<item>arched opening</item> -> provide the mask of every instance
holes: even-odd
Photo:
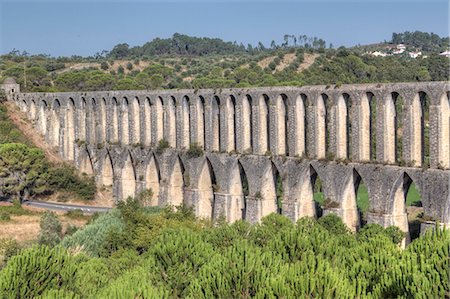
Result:
[[[144,139],[145,137],[144,144],[145,146],[149,146],[151,145],[152,133],[152,107],[151,103],[150,98],[147,97],[144,102],[144,125],[145,123],[144,131]]]
[[[53,103],[52,108],[50,111],[50,127],[49,125],[50,132],[49,137],[50,135],[50,144],[53,146],[59,146],[60,144],[60,110],[61,106],[59,100],[55,99]]]
[[[308,125],[306,117],[306,106],[309,105],[307,96],[304,94],[302,94],[297,97],[295,105],[294,115],[296,124],[293,129],[295,134],[295,151],[293,154],[300,157],[304,156],[307,152],[307,138],[308,130],[307,125]]]
[[[154,206],[158,205],[159,203],[160,182],[159,169],[154,156],[152,155],[146,169],[145,184],[147,190],[151,190],[152,192],[151,205]]]
[[[315,117],[316,115],[315,128],[315,157],[318,159],[322,159],[329,155],[329,139],[328,120],[327,107],[328,99],[328,95],[322,94],[317,98],[316,105],[316,110]]]
[[[243,141],[243,146],[242,151],[248,153],[252,153],[254,145],[253,144],[253,126],[252,121],[253,117],[252,108],[252,99],[250,95],[246,95],[243,99],[242,108],[242,123],[243,135],[242,133]]]
[[[132,110],[131,117],[133,126],[132,139],[133,144],[139,144],[141,143],[140,132],[140,105],[139,98],[135,97],[132,102]]]
[[[87,132],[86,124],[87,112],[86,114],[87,108],[87,103],[85,99],[86,98],[82,98],[81,105],[79,109],[78,118],[78,126],[79,124],[78,133],[78,139],[83,141],[87,141],[86,138],[86,130]]]
[[[163,101],[161,97],[157,97],[155,101],[155,107],[153,116],[155,119],[155,124],[156,128],[155,129],[155,133],[156,137],[154,142],[157,143],[164,138],[164,127],[166,115],[167,112],[165,110],[167,109],[163,109]]]
[[[344,93],[338,97],[336,109],[336,157],[340,159],[345,159],[351,156],[351,136],[352,132],[351,123],[351,102],[349,94]]]
[[[226,103],[226,110],[225,115],[227,131],[227,142],[226,147],[227,152],[235,151],[236,147],[236,120],[235,109],[236,101],[234,96],[231,95],[227,98]]]
[[[97,107],[96,102],[94,98],[92,98],[90,102],[89,108],[87,110],[87,136],[88,140],[87,141],[92,144],[96,144],[97,130]]]
[[[277,146],[277,150],[274,152],[279,155],[289,155],[288,136],[288,108],[287,103],[288,97],[284,94],[282,94],[277,97],[276,102],[277,127],[277,140],[278,138]]]
[[[121,172],[122,176],[121,175],[122,191],[122,199],[126,199],[129,197],[133,197],[135,196],[136,188],[136,178],[135,169],[133,163],[133,161],[130,154],[128,154],[125,162]]]
[[[116,98],[112,98],[111,120],[111,124],[109,125],[108,126],[110,130],[110,142],[113,143],[118,143],[119,141],[119,104]]]
[[[196,106],[197,108],[197,144],[203,148],[205,148],[205,138],[206,134],[205,129],[205,99],[201,96],[199,96],[198,105]]]
[[[361,175],[354,169],[353,172],[354,185],[355,189],[356,199],[356,205],[358,212],[360,221],[359,226],[363,226],[367,223],[366,214],[369,209],[370,206],[368,189],[367,186],[362,179]]]
[[[264,94],[259,98],[259,121],[260,119],[259,126],[259,145],[260,147],[259,154],[265,154],[269,152],[271,147],[270,140],[270,129],[269,106],[269,97]]]
[[[420,148],[420,154],[421,155],[417,154],[417,159],[419,159],[414,161],[420,161],[422,166],[429,167],[430,165],[430,122],[429,124],[430,101],[429,96],[424,92],[420,92],[418,95],[420,102],[420,106],[419,110],[420,118],[417,118],[420,120],[420,124],[419,128],[420,132],[419,136],[421,137]],[[415,119],[416,114],[412,117]],[[417,132],[415,128],[415,135]]]
[[[107,131],[107,119],[106,100],[107,99],[103,98],[102,99],[100,102],[100,124],[101,128],[100,131],[99,142],[104,142],[106,141]]]
[[[203,218],[212,219],[214,215],[214,191],[218,188],[214,173],[211,164],[208,159],[206,159],[198,180],[198,199],[197,216]]]
[[[212,100],[212,105],[211,109],[212,115],[212,131],[211,150],[214,151],[220,151],[221,147],[221,133],[220,112],[220,101],[219,97],[215,96],[214,96]]]
[[[189,97],[185,96],[182,99],[181,107],[182,109],[182,131],[180,135],[182,139],[181,148],[188,149],[191,143],[190,132],[191,127],[190,110],[190,101]]]
[[[82,174],[91,175],[95,174],[94,173],[93,167],[92,160],[87,150],[85,150],[83,154],[81,156],[80,170]]]
[[[276,189],[276,205],[277,209],[276,210],[278,214],[282,214],[283,210],[284,193],[283,182],[281,177],[277,168],[272,163],[273,174],[275,187]]]
[[[75,158],[74,148],[75,138],[75,105],[74,101],[71,97],[68,102],[68,104],[65,124],[66,128],[66,151],[65,151],[68,158],[68,159],[73,161]]]
[[[176,105],[175,98],[171,96],[172,97],[169,97],[167,102],[167,106],[165,110],[165,122],[166,120],[165,127],[168,129],[164,131],[167,135],[165,137],[171,147],[177,147],[176,140]]]
[[[242,166],[239,161],[236,166],[233,170],[231,174],[230,189],[230,196],[231,198],[230,207],[227,220],[231,223],[241,219],[245,220],[246,214],[246,203],[245,196],[248,196],[248,181]]]
[[[168,189],[168,198],[167,196],[168,204],[175,206],[179,206],[183,204],[184,196],[184,168],[182,163],[180,159],[178,158],[175,163],[170,178],[170,183]]]
[[[113,185],[113,179],[114,175],[113,168],[112,160],[109,154],[106,154],[103,161],[102,167],[101,180],[101,184],[106,187],[112,187]]]
[[[397,183],[398,186],[394,195],[392,210],[393,225],[399,227],[402,231],[406,233],[406,236],[402,243],[403,247],[412,240],[416,238],[420,235],[420,223],[419,218],[423,215],[423,211],[420,192],[409,175],[405,172]]]
[[[122,145],[128,145],[130,141],[129,116],[130,115],[129,108],[129,103],[127,98],[123,98],[122,104],[121,115],[121,141]]]
[[[323,184],[315,169],[311,164],[309,169],[310,179],[310,183],[312,195],[313,200],[315,204],[315,212],[317,216],[317,217],[321,217],[323,214],[323,208],[321,208],[325,206],[325,197],[323,189]]]
[[[398,93],[394,92],[391,96],[394,103],[395,110],[394,117],[394,126],[395,148],[395,162],[402,164],[404,163],[403,150],[403,130],[404,126],[403,122],[404,118],[403,115],[404,103],[404,99]]]

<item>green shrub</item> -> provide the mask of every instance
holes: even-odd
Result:
[[[11,258],[0,273],[0,298],[35,298],[43,293],[47,290],[56,289],[66,289],[70,290],[74,285],[74,279],[77,265],[73,263],[72,257],[68,254],[66,250],[60,247],[51,248],[46,246],[34,246],[24,250],[19,254]]]
[[[85,216],[82,210],[80,209],[76,209],[74,210],[70,210],[65,213],[65,214],[67,217],[75,219],[84,218]]]
[[[343,222],[341,218],[333,213],[331,213],[323,217],[319,218],[318,222],[321,225],[331,233],[334,234],[345,234],[349,233],[349,231],[345,224]]]
[[[57,244],[61,241],[62,231],[62,226],[60,221],[55,213],[46,211],[41,217],[40,224],[41,230],[38,239],[38,243],[42,245],[48,245],[53,246]]]
[[[122,231],[125,227],[118,210],[113,210],[105,214],[101,215],[90,224],[83,229],[79,230],[72,235],[63,239],[62,246],[69,248],[74,248],[81,247],[84,251],[93,256],[98,256],[101,252],[105,240],[110,230],[115,230]]]
[[[10,214],[5,212],[0,212],[0,221],[5,221],[3,222],[10,221],[11,219]]]
[[[158,141],[157,149],[155,150],[159,153],[161,153],[166,149],[170,147],[170,146],[168,141],[164,139],[162,139]]]
[[[96,186],[95,181],[93,177],[83,176],[78,176],[75,168],[71,166],[64,164],[50,169],[50,177],[48,183],[54,190],[58,190],[69,191],[79,195],[81,199],[88,200],[94,199],[96,192]]]
[[[204,152],[203,153],[203,148],[196,143],[191,143],[188,152],[187,150],[187,155],[190,157],[200,157],[202,156]]]

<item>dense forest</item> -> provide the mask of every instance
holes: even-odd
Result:
[[[86,227],[63,234],[57,215],[49,213],[42,215],[41,232],[35,246],[20,250],[13,244],[3,247],[6,264],[0,272],[0,297],[5,298],[443,298],[450,295],[450,288],[448,279],[450,238],[450,231],[430,230],[403,250],[397,245],[404,235],[395,227],[383,228],[377,225],[367,225],[356,234],[350,234],[338,216],[328,215],[317,220],[304,218],[295,223],[281,215],[273,214],[263,218],[260,224],[252,225],[242,220],[230,225],[220,222],[214,225],[204,220],[195,219],[189,209],[181,206],[176,213],[171,209],[142,208],[136,200],[130,199],[119,204],[118,208],[106,214],[96,216]]]
[[[167,39],[156,39],[141,46],[130,47],[126,44],[118,44],[110,51],[104,51],[92,57],[52,57],[45,55],[29,55],[25,52],[14,51],[1,57],[0,68],[0,81],[9,76],[15,78],[24,91],[68,91],[153,89],[247,87],[260,86],[296,86],[324,84],[391,82],[440,81],[449,79],[450,60],[438,53],[448,48],[448,38],[442,38],[434,34],[420,32],[394,33],[391,42],[368,46],[357,46],[350,48],[327,48],[324,40],[316,37],[298,36],[286,34],[282,44],[271,43],[271,47],[266,47],[261,43],[257,46],[248,45],[247,47],[218,39],[193,37],[177,34]],[[367,54],[368,51],[391,45],[398,42],[405,42],[409,48],[422,50],[425,55],[415,59],[411,58],[406,54],[383,57],[375,57]]]

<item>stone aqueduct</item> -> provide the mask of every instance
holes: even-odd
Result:
[[[198,216],[212,218],[223,216],[230,222],[240,219],[256,222],[268,213],[279,212],[295,221],[302,216],[316,216],[317,212],[313,197],[314,182],[319,176],[327,203],[322,212],[338,214],[351,229],[356,230],[361,225],[356,203],[356,191],[361,181],[368,187],[370,206],[367,216],[368,223],[378,223],[384,226],[396,225],[407,232],[408,228],[405,200],[410,183],[414,182],[420,192],[425,216],[443,223],[450,224],[449,82],[427,82],[422,83],[379,84],[206,90],[111,91],[100,92],[12,93],[10,98],[24,111],[50,144],[58,148],[61,156],[75,163],[83,172],[94,175],[98,185],[112,186],[115,201],[137,194],[146,189],[153,189],[155,205],[186,203],[192,206]],[[283,194],[281,205],[277,201],[277,178],[281,178]],[[202,155],[194,155],[188,150],[193,143],[205,149]],[[158,142],[163,139],[169,143],[169,149],[158,149]]]

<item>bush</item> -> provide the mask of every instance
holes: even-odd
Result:
[[[162,152],[166,149],[170,147],[169,142],[167,140],[163,139],[159,140],[156,151],[160,153]]]
[[[86,176],[78,176],[75,168],[71,166],[65,164],[63,165],[57,166],[50,169],[50,178],[48,183],[54,190],[58,190],[69,191],[74,193],[78,195],[81,199],[86,200],[93,200],[95,196],[96,192],[96,186],[94,178]]]
[[[68,254],[66,250],[60,247],[51,248],[46,246],[34,246],[24,250],[19,254],[11,258],[4,269],[0,273],[0,298],[35,298],[43,293],[47,290],[56,289],[71,289],[74,285],[74,279],[77,266],[73,261],[73,258]]]
[[[38,239],[38,243],[42,245],[47,245],[54,246],[61,241],[62,231],[62,227],[61,223],[56,215],[52,212],[47,211],[41,216],[40,225],[41,230]]]
[[[201,157],[203,154],[203,148],[196,143],[191,143],[188,152],[187,150],[187,155],[191,157]]]
[[[346,234],[350,232],[340,217],[332,213],[320,218],[319,217],[318,223],[321,225],[331,233],[334,234]]]
[[[102,61],[101,64],[101,66],[100,66],[102,70],[107,70],[109,67],[108,63],[106,61]]]

